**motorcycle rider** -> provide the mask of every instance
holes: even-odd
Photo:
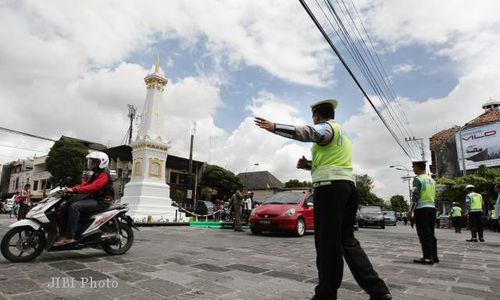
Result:
[[[87,168],[93,172],[91,176],[83,179],[81,184],[74,187],[65,189],[65,193],[88,194],[88,196],[80,200],[72,202],[67,208],[67,212],[66,225],[60,238],[54,242],[54,246],[58,246],[75,242],[75,234],[78,228],[81,213],[88,214],[107,209],[112,204],[114,197],[114,193],[112,180],[107,168],[109,164],[109,159],[106,153],[94,151],[90,153],[86,156],[87,162]]]

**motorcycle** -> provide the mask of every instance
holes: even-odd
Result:
[[[41,201],[28,212],[25,219],[16,222],[10,225],[10,230],[3,236],[0,247],[2,255],[11,262],[27,262],[36,258],[45,250],[49,252],[55,251],[76,250],[90,247],[103,250],[110,255],[122,255],[130,249],[134,240],[134,233],[132,228],[139,230],[133,223],[132,218],[127,215],[128,209],[126,204],[113,205],[105,210],[88,215],[82,214],[77,232],[75,236],[75,242],[58,246],[52,245],[61,233],[61,227],[59,215],[62,209],[79,195],[64,194],[64,189],[59,186],[49,192],[49,196]]]

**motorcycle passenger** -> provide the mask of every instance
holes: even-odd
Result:
[[[107,169],[109,162],[107,154],[100,152],[92,152],[86,156],[87,160],[87,168],[93,172],[91,176],[83,179],[81,184],[71,188],[66,188],[65,193],[88,194],[88,196],[80,200],[73,202],[68,206],[66,224],[63,234],[58,240],[54,242],[54,246],[58,246],[75,242],[75,234],[78,228],[81,213],[88,214],[107,209],[113,201],[114,193],[111,177]]]

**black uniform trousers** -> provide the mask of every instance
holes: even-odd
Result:
[[[359,198],[353,182],[345,180],[334,181],[329,185],[320,186],[314,189],[314,206],[315,244],[317,256],[316,260],[319,278],[319,283],[315,289],[315,299],[337,299],[337,291],[341,283],[343,275],[343,259],[345,259],[357,283],[370,295],[379,295],[388,294],[389,290],[385,283],[374,270],[366,254],[354,236],[353,230]]]
[[[456,216],[452,217],[452,223],[455,229],[456,234],[457,233],[461,233],[461,221],[462,217],[460,216]]]
[[[432,207],[425,207],[414,210],[416,228],[419,239],[422,249],[423,254],[423,258],[430,259],[434,259],[438,258],[437,249],[437,241],[435,237],[435,228],[434,230],[435,223],[436,209]]]
[[[472,238],[477,239],[478,234],[479,235],[479,239],[483,239],[483,233],[482,218],[482,214],[484,214],[480,211],[478,212],[469,212],[469,219]]]

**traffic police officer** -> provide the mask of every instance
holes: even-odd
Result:
[[[465,241],[472,242],[478,242],[477,238],[479,235],[479,241],[484,243],[483,232],[482,219],[484,206],[484,202],[481,194],[474,192],[475,186],[470,184],[465,187],[468,193],[465,201],[469,208],[469,219],[471,231],[471,235],[472,235],[471,239]]]
[[[352,144],[341,128],[334,120],[337,101],[333,99],[327,99],[311,105],[314,126],[297,126],[274,123],[259,117],[254,118],[257,126],[284,137],[306,142],[313,142],[312,151],[312,161],[307,160],[304,156],[298,160],[297,168],[307,169],[311,171],[314,193],[314,208],[315,242],[319,283],[316,287],[314,299],[337,299],[337,291],[341,283],[343,274],[343,259],[345,259],[354,277],[360,286],[370,295],[370,299],[392,299],[389,289],[373,268],[368,258],[353,234],[353,228],[359,199],[353,179],[352,158]]]
[[[415,259],[414,262],[421,264],[431,264],[439,262],[439,259],[437,253],[437,242],[434,229],[436,212],[435,203],[436,183],[431,177],[426,174],[426,161],[422,160],[413,160],[412,164],[414,173],[417,175],[413,182],[412,204],[417,232],[422,249],[423,255],[422,259]]]
[[[457,202],[453,202],[453,206],[451,209],[451,216],[453,225],[455,229],[455,233],[461,233],[461,226],[462,210],[460,206],[459,206]]]

